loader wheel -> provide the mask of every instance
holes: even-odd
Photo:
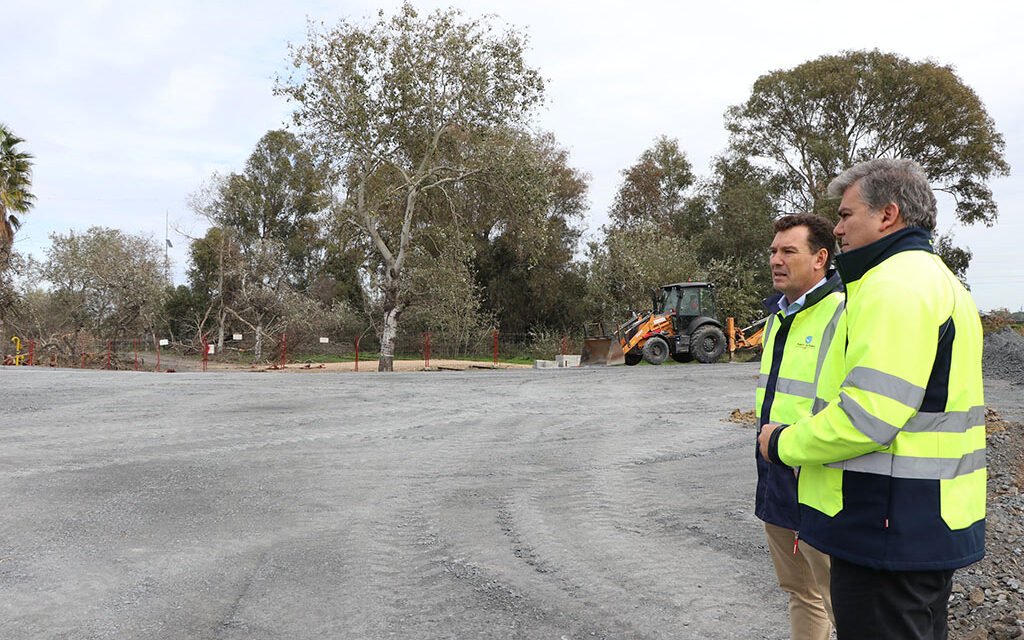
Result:
[[[630,352],[625,354],[625,364],[629,366],[634,366],[638,364],[642,361],[643,357],[642,353],[636,352]]]
[[[690,350],[696,360],[702,363],[711,363],[718,359],[724,352],[726,345],[724,333],[716,326],[709,324],[704,324],[693,332],[690,339]]]
[[[667,342],[661,338],[656,336],[648,339],[643,347],[643,359],[653,365],[660,365],[666,360],[669,354],[669,348]]]
[[[694,358],[692,353],[686,352],[688,353],[675,353],[671,355],[673,360],[678,363],[685,363],[692,362]]]

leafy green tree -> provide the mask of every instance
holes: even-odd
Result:
[[[582,292],[583,282],[574,258],[581,233],[579,226],[587,205],[587,176],[570,166],[568,153],[551,134],[534,135],[521,131],[507,130],[493,136],[474,152],[488,157],[480,160],[481,174],[445,192],[458,215],[458,228],[471,235],[476,276],[482,288],[485,309],[498,320],[498,328],[505,334],[524,334],[545,330],[564,332],[577,329],[583,320],[574,301]]]
[[[190,244],[187,272],[190,292],[188,296],[176,291],[168,301],[168,320],[176,337],[198,345],[203,336],[213,332],[212,340],[218,352],[224,348],[229,307],[234,303],[240,286],[239,276],[246,268],[235,229],[212,225],[203,237],[193,239]],[[198,195],[193,195],[192,207],[201,213],[211,206]]]
[[[665,284],[695,280],[699,266],[697,237],[707,226],[707,210],[694,204],[697,182],[690,164],[676,140],[661,136],[655,140],[653,146],[642,153],[636,163],[622,172],[623,179],[609,213],[610,222],[602,228],[605,235],[600,243],[591,243],[588,249],[587,294],[581,306],[588,309],[590,319],[603,321],[608,328],[621,323],[634,311],[650,310],[651,290]]]
[[[28,212],[34,206],[35,198],[31,192],[32,174],[32,155],[17,148],[25,141],[14,134],[4,124],[0,122],[0,344],[7,346],[6,327],[6,317],[16,297],[9,278],[8,269],[11,263],[14,236],[21,223],[19,216]]]
[[[966,279],[967,270],[972,257],[972,252],[968,249],[959,247],[953,244],[953,237],[952,233],[936,234],[933,240],[933,244],[936,254],[940,256],[948,268],[969,288]]]
[[[203,305],[202,313],[191,313],[189,322],[194,325],[195,342],[214,326],[218,351],[224,348],[225,328],[230,319],[259,329],[258,341],[267,331],[257,317],[240,316],[243,307],[260,316],[270,308],[276,308],[285,288],[308,292],[318,280],[326,258],[326,246],[321,228],[326,224],[332,200],[330,175],[298,137],[287,131],[268,131],[257,143],[242,172],[223,177],[215,175],[191,200],[192,209],[212,222],[212,226],[205,237],[194,241],[191,248],[189,275],[193,290],[192,303]]]
[[[6,270],[15,233],[21,225],[20,215],[28,213],[34,205],[35,197],[31,192],[32,180],[32,155],[17,148],[25,141],[16,135],[4,124],[0,122],[0,271]]]
[[[730,108],[725,115],[732,149],[742,156],[766,160],[785,185],[782,200],[787,211],[819,211],[834,217],[833,205],[824,203],[827,184],[842,170],[859,161],[879,157],[907,157],[920,162],[936,189],[949,193],[956,201],[956,215],[965,224],[980,222],[990,226],[997,218],[997,207],[987,183],[994,177],[1008,174],[1009,168],[1003,156],[1005,143],[979,97],[948,67],[931,61],[915,62],[895,54],[873,50],[827,55],[786,70],[773,71],[757,79],[747,102]]]
[[[295,122],[335,164],[344,179],[343,216],[366,235],[375,255],[374,264],[369,264],[367,280],[382,311],[380,370],[391,370],[399,319],[408,301],[405,268],[412,247],[423,193],[456,183],[478,172],[471,154],[461,152],[468,142],[485,137],[496,127],[523,123],[543,97],[543,79],[524,62],[524,40],[515,30],[497,35],[486,20],[465,18],[453,8],[423,17],[407,2],[388,20],[381,11],[376,22],[365,26],[346,21],[325,32],[310,25],[306,44],[292,48],[293,75],[279,80],[275,91],[296,102]]]
[[[591,243],[588,252],[589,271],[587,278],[587,295],[584,303],[590,308],[589,317],[604,322],[609,329],[625,321],[632,311],[649,311],[652,305],[651,290],[665,284],[699,280],[701,268],[693,243],[665,234],[655,227],[643,227],[633,230],[610,229],[601,243]]]
[[[331,201],[329,176],[295,135],[285,131],[277,130],[266,133],[259,141],[247,160],[244,171],[240,174],[232,174],[220,182],[219,191],[209,205],[208,213],[221,227],[233,229],[244,254],[261,242],[273,241],[283,243],[288,281],[300,290],[307,288],[322,260],[323,245],[320,230]]]
[[[404,324],[418,333],[428,331],[444,338],[446,342],[440,345],[439,355],[455,356],[465,354],[473,345],[476,339],[494,326],[494,320],[483,307],[482,291],[473,271],[471,246],[457,239],[439,244],[438,254],[411,261],[409,272],[410,298],[430,303],[410,304]]]
[[[117,339],[152,332],[161,309],[167,283],[161,266],[163,254],[151,238],[102,227],[92,227],[83,233],[72,231],[67,234],[50,234],[51,246],[47,249],[42,271],[43,278],[51,284],[50,290],[61,312],[61,331],[70,338],[66,344],[78,345],[77,338],[82,335],[97,339]]]
[[[197,335],[202,336],[203,319],[207,315],[209,307],[208,300],[203,297],[201,292],[186,285],[179,285],[175,287],[169,286],[165,293],[162,315],[164,326],[172,342],[180,341],[184,338]]]
[[[733,257],[748,265],[762,269],[766,275],[768,271],[765,253],[774,236],[773,225],[777,212],[775,207],[779,196],[779,185],[768,170],[753,164],[746,158],[731,156],[722,156],[715,159],[711,176],[703,184],[698,195],[691,201],[691,206],[703,209],[701,216],[708,222],[699,237],[700,255],[703,261]]]
[[[609,213],[612,228],[629,229],[650,224],[666,232],[682,238],[694,236],[702,231],[705,225],[701,218],[691,215],[693,211],[688,205],[688,192],[695,184],[696,180],[690,163],[679,146],[678,140],[660,136],[655,141],[653,146],[643,152],[635,164],[622,172],[623,180]]]
[[[755,166],[745,158],[728,155],[715,158],[711,177],[703,181],[700,191],[690,200],[690,207],[701,210],[707,226],[694,241],[704,275],[698,277],[716,284],[719,313],[723,318],[733,316],[740,322],[748,322],[765,315],[760,301],[772,291],[766,252],[774,236],[773,226],[780,189],[778,182],[766,168]]]

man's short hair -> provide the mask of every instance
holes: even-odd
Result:
[[[775,234],[799,226],[805,226],[808,230],[808,242],[812,252],[816,253],[823,248],[827,250],[826,269],[831,262],[835,252],[836,243],[833,231],[833,224],[828,220],[820,215],[809,213],[803,213],[783,216],[775,221],[774,226]]]
[[[843,172],[828,185],[828,195],[840,197],[852,185],[860,179],[860,196],[872,210],[879,210],[890,203],[896,203],[904,222],[908,227],[919,227],[932,232],[936,227],[937,207],[936,199],[921,165],[912,160],[900,158],[878,158],[856,164]]]

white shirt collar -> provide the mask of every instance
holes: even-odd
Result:
[[[826,283],[827,278],[822,276],[821,280],[802,295],[796,300],[791,303],[787,303],[787,297],[783,294],[780,298],[778,304],[779,309],[786,315],[794,313],[801,308],[804,304],[808,295],[809,294]]]

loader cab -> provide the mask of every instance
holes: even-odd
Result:
[[[666,313],[674,310],[678,319],[702,317],[717,318],[717,311],[714,296],[714,286],[709,283],[675,283],[677,284],[666,285],[655,291],[654,309],[655,313]]]

